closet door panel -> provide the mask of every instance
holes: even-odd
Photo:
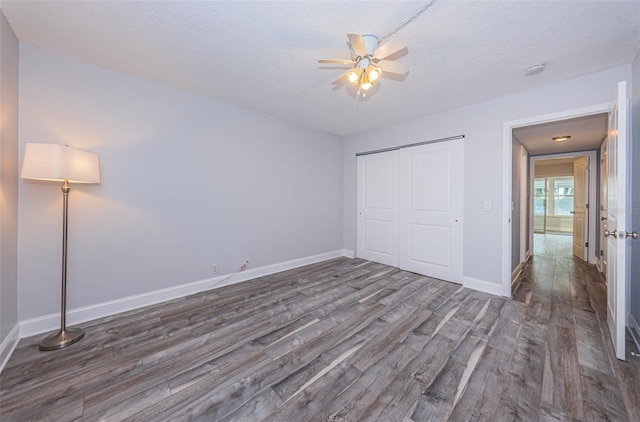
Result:
[[[399,260],[400,268],[441,279],[462,283],[462,236],[463,166],[463,140],[456,140],[401,149],[399,159],[399,191],[400,195],[399,210]]]
[[[358,211],[357,220],[357,257],[394,266],[398,266],[398,151],[391,151],[357,157],[357,207]]]

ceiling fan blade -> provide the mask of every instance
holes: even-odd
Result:
[[[323,63],[340,64],[351,65],[355,63],[355,62],[351,60],[341,59],[322,59],[318,60],[318,63]]]
[[[377,66],[381,69],[383,73],[391,73],[401,75],[406,74],[409,70],[409,65],[405,63],[401,63],[389,60],[382,60],[377,62]]]
[[[339,76],[337,79],[332,82],[332,84],[336,85],[337,84],[341,84],[346,82],[346,75],[352,70],[348,70]]]
[[[378,59],[383,59],[407,47],[406,41],[401,38],[394,38],[393,40],[387,41],[383,44],[374,52],[374,56]]]
[[[347,34],[350,43],[353,50],[357,56],[363,57],[368,54],[363,40],[361,35],[357,34]]]

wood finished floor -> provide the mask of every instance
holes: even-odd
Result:
[[[36,346],[41,336],[22,340],[0,377],[0,419],[8,421],[50,420],[165,421],[374,421],[500,421],[525,420],[640,421],[640,367],[613,359],[604,313],[604,285],[594,268],[569,256],[563,237],[548,238],[531,261],[512,300],[477,292],[452,284],[358,259],[340,258],[84,324],[88,335],[81,342],[56,352],[39,352]]]

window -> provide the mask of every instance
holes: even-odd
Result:
[[[534,181],[534,215],[545,215],[546,199],[546,187],[545,189],[546,179],[544,178],[536,178]]]
[[[573,203],[574,199],[574,181],[573,177],[566,177],[564,178],[549,178],[549,182],[553,184],[553,213],[550,212],[549,215],[566,216],[571,216],[574,207]]]
[[[574,199],[574,180],[573,176],[563,176],[559,177],[543,177],[534,179],[534,232],[543,233],[551,229],[547,227],[547,217],[554,217],[558,218],[562,217],[572,219],[573,215]],[[556,221],[555,225],[549,223],[553,230],[559,230],[557,226],[559,220],[553,220]]]

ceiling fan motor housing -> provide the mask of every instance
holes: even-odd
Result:
[[[361,35],[367,55],[372,56],[373,58],[374,53],[377,49],[379,45],[378,38],[374,35],[366,34],[368,35]],[[354,61],[358,56],[354,51],[350,43],[348,43],[351,55]]]
[[[358,61],[357,66],[358,67],[363,70],[367,69],[371,63],[371,61],[369,57],[366,57],[362,58]]]

